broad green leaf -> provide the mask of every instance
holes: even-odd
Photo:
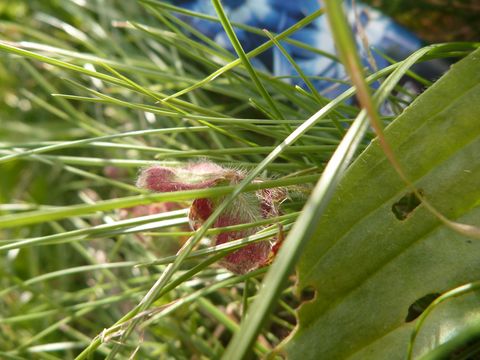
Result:
[[[342,180],[336,193],[305,251],[298,267],[298,291],[313,290],[316,297],[299,308],[299,325],[294,334],[279,348],[287,353],[289,359],[405,359],[414,321],[406,322],[410,306],[417,300],[429,294],[438,294],[480,278],[480,241],[463,236],[447,228],[421,204],[411,211],[396,215],[393,209],[399,208],[401,199],[409,196],[409,190],[392,168],[375,140],[352,165]],[[402,113],[386,130],[386,137],[409,178],[437,210],[452,220],[480,226],[480,67],[480,49],[458,63]],[[467,318],[478,322],[480,303],[477,296],[466,295],[451,301],[447,301],[431,313],[416,340],[413,355],[417,359],[454,336],[468,323]]]

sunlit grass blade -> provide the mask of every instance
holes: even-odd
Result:
[[[220,21],[226,32],[229,39],[237,54],[242,62],[243,66],[245,67],[259,92],[264,99],[267,103],[275,118],[282,119],[284,118],[277,108],[273,100],[270,95],[265,88],[257,75],[255,70],[251,64],[236,35],[227,17],[220,1],[216,0],[212,0],[217,13],[219,17]]]
[[[53,209],[41,210],[20,214],[0,216],[0,228],[18,226],[22,226],[50,220],[55,220],[75,216],[90,214],[97,211],[107,211],[113,209],[131,207],[156,202],[192,200],[196,198],[222,196],[232,191],[233,186],[223,186],[210,189],[193,190],[133,196],[115,199],[100,201],[94,204],[87,204],[75,205],[62,208],[60,207]],[[316,180],[319,175],[308,175],[301,177],[270,180],[245,186],[241,191],[250,191],[267,188],[287,186],[308,183]]]
[[[175,98],[185,94],[191,91],[201,87],[217,78],[217,77],[241,64],[241,59],[237,59],[222,67],[217,70],[202,80],[192,86],[165,98],[164,101],[168,101]],[[289,36],[293,33],[309,23],[315,20],[319,16],[323,14],[323,10],[319,10],[309,15],[291,27],[276,36],[276,40],[281,40]],[[273,45],[273,41],[268,41],[255,49],[247,53],[246,56],[247,58],[251,58],[260,54],[265,51]]]

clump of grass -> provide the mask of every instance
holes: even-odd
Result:
[[[233,34],[235,28],[222,13],[221,3],[215,2],[222,21],[238,51],[238,58],[197,33],[201,41],[188,37],[182,24],[163,3],[148,0],[139,3],[39,2],[23,21],[2,21],[0,73],[3,99],[0,153],[0,213],[0,284],[0,357],[16,359],[30,356],[48,359],[113,357],[164,358],[221,357],[257,293],[268,267],[237,276],[216,265],[220,259],[245,245],[278,237],[278,223],[287,236],[309,196],[298,197],[282,203],[283,215],[246,224],[232,224],[230,230],[249,228],[263,229],[250,236],[213,247],[209,239],[219,233],[213,222],[242,193],[289,186],[299,189],[311,189],[336,150],[323,190],[330,192],[350,160],[374,137],[358,107],[344,103],[355,94],[353,88],[331,101],[258,70],[249,61],[323,13],[313,14],[281,34],[265,34],[259,29],[246,29],[265,36],[265,44],[249,53],[243,53]],[[139,169],[152,164],[168,167],[206,158],[218,164],[247,170],[245,176],[235,183],[154,194],[134,186]],[[278,295],[275,311],[268,301],[250,336],[257,356],[268,354],[295,326],[294,307],[299,303],[290,286],[282,288],[299,254],[300,246],[280,261],[283,270],[267,279]],[[367,83],[390,75],[373,98],[378,103],[385,101],[408,68],[431,50],[427,49],[408,60],[368,76]],[[196,232],[189,230],[186,210],[193,199],[218,197],[225,199]],[[312,215],[310,222],[316,221],[312,208],[303,211]],[[125,217],[126,209],[138,216]],[[324,198],[314,192],[313,201]],[[253,181],[260,176],[270,180]],[[389,116],[379,119],[388,124]]]

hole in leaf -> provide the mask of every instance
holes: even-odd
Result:
[[[315,298],[315,292],[316,292],[313,286],[308,286],[304,288],[303,288],[301,292],[300,297],[301,302],[305,302],[310,301]]]
[[[408,313],[405,319],[405,322],[410,322],[414,320],[420,316],[425,310],[435,299],[441,295],[440,293],[431,293],[433,294],[428,294],[416,300],[408,309]]]
[[[392,211],[398,220],[405,220],[410,214],[414,209],[420,205],[421,200],[412,192],[405,195],[397,202],[392,206]],[[423,191],[419,190],[419,194],[423,195]]]

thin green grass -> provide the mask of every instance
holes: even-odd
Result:
[[[330,101],[316,93],[310,80],[284,50],[280,40],[337,61],[335,54],[325,54],[288,37],[320,16],[325,11],[319,10],[280,34],[267,34],[261,30],[229,22],[220,2],[214,1],[219,18],[206,17],[155,0],[142,0],[137,3],[85,2],[39,2],[24,20],[0,22],[3,31],[0,41],[0,98],[6,99],[0,111],[3,120],[0,136],[0,357],[10,359],[34,357],[43,359],[136,358],[240,358],[252,349],[259,358],[266,355],[294,328],[293,309],[297,303],[291,286],[284,287],[316,221],[348,164],[373,138],[363,111],[347,102],[355,93],[354,87]],[[245,169],[248,175],[237,185],[167,193],[148,193],[134,186],[139,169],[152,164],[175,166],[207,159],[229,167]],[[290,197],[282,204],[283,214],[273,219],[259,219],[252,223],[212,229],[213,221],[244,192],[277,187],[288,189]],[[227,254],[253,242],[274,239],[284,235],[287,239],[273,265],[238,277],[214,264]],[[393,89],[414,63],[432,58],[467,54],[472,44],[450,44],[427,47],[403,61],[365,77],[366,84],[384,79],[373,98],[376,105],[391,97]],[[251,59],[276,45],[287,57],[309,89],[297,88],[252,66]],[[238,54],[228,53],[174,16],[177,12],[222,23]],[[225,200],[197,232],[190,231],[186,209],[191,200],[204,197],[221,197]],[[214,247],[210,239],[223,230],[239,230],[251,227],[263,227],[256,234]],[[265,37],[265,44],[245,54],[235,35],[237,27]],[[185,35],[187,29],[201,41]],[[382,117],[381,121],[390,122],[392,117]]]

